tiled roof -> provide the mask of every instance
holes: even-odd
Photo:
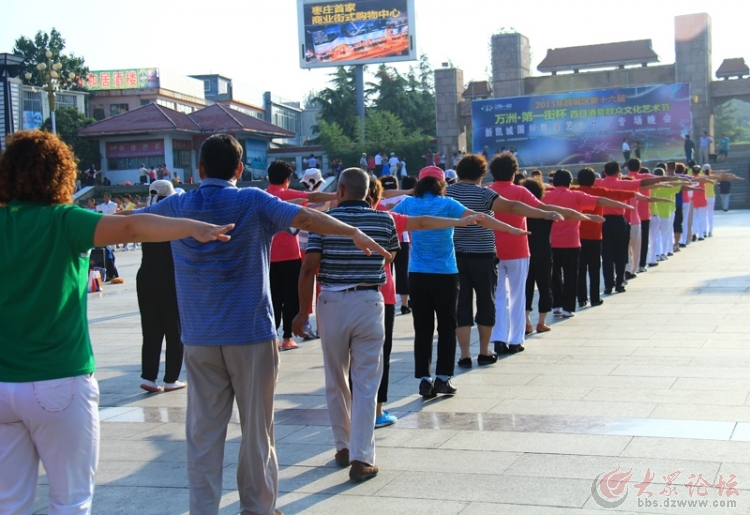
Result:
[[[723,61],[716,73],[717,78],[739,77],[750,74],[750,69],[743,58],[730,58]]]
[[[467,85],[465,90],[462,95],[463,99],[474,98],[478,98],[490,96],[492,92],[492,90],[488,81],[472,81]]]
[[[252,132],[275,137],[294,137],[295,133],[279,127],[260,119],[230,108],[222,104],[218,103],[194,112],[190,116],[194,120],[206,131],[215,132],[220,132],[224,131],[229,132]]]
[[[549,49],[544,60],[538,65],[537,69],[542,72],[565,71],[619,65],[654,62],[658,62],[659,56],[653,51],[650,39],[573,47],[554,49]]]
[[[79,130],[80,136],[92,136],[157,132],[172,131],[201,132],[201,127],[186,114],[161,106],[155,103],[151,103],[134,110],[89,125]]]

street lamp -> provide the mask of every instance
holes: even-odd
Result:
[[[52,133],[56,135],[56,122],[55,118],[56,102],[56,92],[62,87],[64,87],[73,82],[76,76],[72,71],[66,74],[62,71],[62,64],[58,62],[52,63],[51,60],[53,54],[48,49],[45,54],[47,61],[36,64],[36,69],[43,84],[43,88],[47,93],[50,111],[51,127]],[[27,81],[31,81],[33,75],[28,71],[24,76]]]

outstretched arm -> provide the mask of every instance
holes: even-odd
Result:
[[[175,240],[191,237],[202,242],[217,241],[228,241],[231,237],[226,233],[234,228],[234,224],[219,226],[199,221],[182,218],[171,218],[148,214],[137,214],[130,216],[124,216],[106,215],[101,218],[96,227],[94,235],[94,245],[98,247],[115,244],[125,241],[148,242],[159,242]]]
[[[616,208],[624,209],[629,210],[635,209],[631,205],[617,201],[605,198],[606,197],[597,197],[597,206]]]
[[[478,219],[485,215],[477,214],[472,216],[467,209],[463,218],[459,219],[447,218],[428,216],[409,216],[405,225],[406,230],[419,230],[440,229],[454,227],[462,227],[476,223]]]
[[[496,212],[504,212],[529,218],[538,218],[556,221],[560,221],[564,218],[556,212],[556,209],[548,209],[556,206],[548,206],[543,204],[538,208],[532,207],[522,202],[508,200],[500,196],[498,196],[493,203],[492,210]]]
[[[485,228],[514,235],[526,235],[530,233],[522,229],[517,228],[498,220],[494,217],[472,211],[467,209],[464,214],[464,219],[479,217],[475,220],[477,224]]]
[[[384,249],[368,236],[358,229],[343,223],[328,215],[308,208],[302,208],[295,216],[292,221],[292,227],[319,234],[349,237],[353,240],[354,244],[368,256],[373,252],[381,255],[389,259],[391,258],[390,253]],[[143,241],[141,240],[127,240],[130,241]]]

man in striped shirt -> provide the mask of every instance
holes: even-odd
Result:
[[[376,415],[376,398],[382,374],[382,351],[384,340],[384,303],[380,288],[386,281],[384,266],[391,261],[399,246],[395,223],[389,213],[372,209],[365,200],[368,192],[369,178],[363,170],[351,168],[341,172],[337,194],[339,206],[328,211],[329,216],[358,228],[392,254],[388,261],[379,255],[363,253],[347,239],[310,233],[306,253],[299,279],[300,306],[308,306],[313,294],[313,279],[317,270],[322,291],[317,301],[317,319],[324,359],[327,404],[336,447],[335,462],[341,466],[351,465],[350,478],[357,482],[376,476],[374,431]],[[302,335],[308,318],[307,309],[301,309],[293,324],[294,334]],[[351,374],[351,389],[347,381]]]

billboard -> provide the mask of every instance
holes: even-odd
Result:
[[[684,157],[684,135],[690,132],[691,120],[689,83],[678,83],[666,85],[656,85],[482,100],[472,101],[473,151],[480,154],[486,146],[490,154],[513,147],[516,151],[520,166],[527,167],[568,165],[621,160],[623,139],[627,140],[631,149],[637,141],[642,159],[667,159]]]
[[[416,56],[414,37],[414,0],[355,0],[347,2],[312,0],[298,0],[298,9],[300,44],[300,63],[302,68],[341,66],[414,60]]]
[[[133,69],[93,71],[88,74],[86,78],[86,86],[88,90],[137,89],[154,88],[159,87],[159,73],[157,68],[142,68],[140,69]]]

